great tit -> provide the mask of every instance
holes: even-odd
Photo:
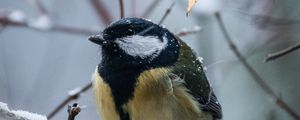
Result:
[[[90,37],[89,40],[101,46],[101,58],[100,63],[97,67],[93,75],[93,86],[94,96],[98,111],[103,120],[211,120],[220,119],[222,115],[221,107],[208,81],[200,60],[196,56],[190,47],[184,42],[165,28],[158,25],[148,20],[140,18],[124,18],[112,23],[99,34]]]

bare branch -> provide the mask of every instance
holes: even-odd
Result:
[[[285,111],[296,120],[300,120],[300,116],[294,111],[279,97],[278,97],[268,84],[265,81],[255,70],[246,60],[243,56],[239,51],[231,38],[228,33],[226,29],[222,19],[220,15],[220,13],[216,13],[215,16],[227,43],[232,51],[248,71],[254,79],[253,79],[263,90],[263,91],[273,99],[278,107]]]
[[[145,18],[149,16],[154,10],[162,0],[154,0],[151,4],[145,11],[142,15],[142,18]]]
[[[96,11],[98,15],[99,19],[100,19],[104,22],[103,23],[107,25],[111,23],[112,21],[112,17],[111,15],[103,4],[98,0],[90,0],[90,1],[92,5]]]
[[[77,103],[75,103],[71,106],[68,106],[68,111],[67,109],[68,115],[68,120],[75,120],[75,117],[78,115],[81,110],[81,109]]]
[[[97,30],[93,30],[81,28],[68,26],[60,25],[55,25],[57,26],[52,26],[54,27],[50,30],[55,31],[64,32],[66,33],[75,34],[87,36],[87,35],[90,36],[88,35],[93,35],[99,32],[95,31]]]
[[[189,35],[197,33],[202,30],[202,28],[198,26],[193,27],[195,28],[188,30],[186,29],[182,29],[180,32],[176,33],[176,36],[182,37],[188,35]]]
[[[41,0],[34,0],[35,3],[38,9],[41,14],[48,15],[48,12],[44,5],[42,4]]]
[[[165,13],[161,19],[158,24],[161,25],[165,19],[170,13],[172,9],[175,4],[175,2],[173,2],[169,8],[165,11]]]
[[[173,2],[171,6],[167,9],[165,13],[159,22],[158,25],[162,25],[161,24],[165,19],[171,11],[171,10],[175,3]],[[154,26],[151,26],[146,29],[136,34],[139,35],[143,35],[148,32],[154,28]]]
[[[120,8],[120,18],[124,18],[124,11],[125,13],[124,8],[123,0],[119,0]]]
[[[290,46],[284,49],[274,53],[271,53],[267,54],[267,59],[266,57],[265,62],[270,62],[268,61],[276,60],[278,58],[283,57],[283,56],[292,52],[299,49],[300,47],[300,43],[298,43],[298,44]]]
[[[61,110],[62,110],[63,107],[67,105],[70,101],[77,99],[81,96],[79,95],[85,92],[91,88],[92,86],[92,82],[90,83],[79,89],[79,90],[72,94],[69,94],[68,98],[67,98],[64,100],[51,112],[50,113],[47,117],[47,119],[51,119],[52,118]]]
[[[97,31],[88,29],[72,27],[68,26],[58,25],[54,25],[48,29],[42,29],[38,27],[30,26],[28,22],[27,24],[27,21],[15,21],[9,18],[8,16],[0,15],[0,23],[2,26],[0,27],[11,26],[20,27],[24,27],[30,29],[41,31],[54,31],[63,32],[67,33],[88,36],[86,35],[91,35],[97,33]]]

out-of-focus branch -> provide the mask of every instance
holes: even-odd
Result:
[[[64,100],[52,111],[50,113],[47,117],[47,119],[50,119],[54,117],[59,111],[71,101],[79,98],[81,94],[85,92],[91,88],[92,87],[92,83],[90,83],[84,86],[85,87],[75,89],[70,92],[68,98],[67,98]]]
[[[108,25],[109,24],[112,22],[112,17],[108,10],[106,8],[101,1],[97,0],[90,0],[91,4],[94,8],[98,15],[99,19],[100,19],[102,20],[104,24]]]
[[[150,6],[149,4],[149,6],[142,15],[142,18],[145,18],[149,16],[155,9],[162,0],[154,0],[151,4]]]
[[[124,18],[124,11],[125,13],[124,8],[123,0],[119,0],[120,8],[120,18]]]
[[[35,3],[38,9],[41,14],[48,15],[48,12],[44,5],[42,4],[41,0],[34,0]]]
[[[72,106],[68,106],[68,111],[67,109],[68,115],[68,120],[75,120],[75,118],[79,113],[81,110],[80,106],[76,103],[75,102]]]
[[[93,30],[81,28],[68,26],[60,25],[55,25],[57,26],[53,26],[52,29],[49,30],[53,31],[57,31],[73,34],[78,34],[86,36],[87,35],[93,35],[99,33],[95,30]]]
[[[283,57],[283,56],[292,52],[299,49],[300,47],[300,43],[298,43],[298,44],[290,46],[284,49],[274,53],[271,53],[267,54],[267,59],[266,57],[265,62],[270,62],[268,61],[276,60],[278,58]]]
[[[163,16],[159,22],[158,24],[161,25],[162,23],[165,19],[170,13],[172,9],[175,4],[175,2],[173,2],[170,7],[166,10]]]
[[[136,0],[132,0],[131,5],[131,13],[133,17],[137,17],[136,14]]]
[[[189,30],[185,29],[182,29],[180,32],[176,33],[177,36],[182,37],[188,35],[194,34],[197,33],[202,30],[202,28],[198,26],[193,27],[195,28]]]
[[[175,3],[173,2],[171,6],[166,10],[163,16],[160,20],[158,24],[159,25],[161,25],[167,16],[168,16],[171,11],[171,10]],[[146,33],[154,28],[154,26],[151,26],[146,29],[136,34],[138,35],[142,35]]]
[[[11,19],[10,14],[14,14],[15,11],[11,11],[11,13],[2,13],[0,16],[0,25],[4,27],[7,26],[22,27],[35,30],[42,31],[55,31],[68,33],[73,34],[78,34],[88,36],[86,35],[91,35],[97,33],[97,31],[88,29],[81,28],[68,26],[60,25],[52,25],[48,28],[42,27],[40,27],[32,24],[34,24],[32,20],[31,23],[26,20],[13,20],[16,18],[12,18]]]
[[[226,29],[222,19],[220,15],[220,13],[216,13],[215,16],[222,32],[225,38],[225,39],[233,53],[234,53],[239,60],[244,66],[254,79],[253,79],[263,90],[263,91],[273,99],[278,107],[285,111],[296,120],[300,120],[300,116],[293,110],[279,97],[278,97],[268,84],[265,81],[255,70],[246,60],[245,58],[240,52],[229,35]]]

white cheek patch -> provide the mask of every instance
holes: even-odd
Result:
[[[164,37],[163,41],[161,41],[158,37],[154,36],[146,36],[132,35],[134,36],[130,36],[122,38],[116,40],[116,42],[122,50],[124,50],[127,54],[136,57],[134,56],[139,56],[140,58],[144,58],[149,57],[152,59],[158,56],[161,52],[161,51],[165,49],[167,45],[168,40]]]

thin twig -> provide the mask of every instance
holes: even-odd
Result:
[[[68,111],[67,109],[68,115],[68,120],[75,120],[75,118],[79,113],[81,110],[80,106],[76,103],[75,102],[72,106],[68,106]]]
[[[254,79],[253,79],[263,90],[263,91],[273,99],[278,107],[285,111],[296,120],[300,120],[300,116],[294,111],[279,97],[278,97],[268,84],[265,81],[254,69],[246,60],[243,56],[239,51],[233,41],[229,35],[227,31],[220,15],[220,13],[216,13],[215,16],[227,43],[232,51],[241,62],[251,75]]]
[[[120,18],[124,18],[124,11],[125,13],[124,8],[123,0],[119,0],[120,8]]]
[[[48,12],[44,5],[42,4],[41,0],[35,0],[35,3],[38,9],[41,14],[48,15]]]
[[[89,35],[93,35],[99,32],[95,31],[97,30],[93,30],[81,28],[68,26],[60,25],[55,25],[57,26],[53,26],[51,30],[54,31],[58,31],[68,33],[80,35],[85,35],[83,36]]]
[[[300,43],[298,43],[298,44],[290,46],[284,49],[274,53],[271,53],[267,54],[267,59],[266,57],[265,62],[270,62],[268,61],[276,60],[278,58],[283,57],[283,56],[292,52],[300,48]]]
[[[165,13],[161,19],[158,24],[161,25],[165,19],[170,13],[172,9],[175,4],[175,2],[173,2],[169,8],[165,11]]]
[[[51,119],[52,118],[61,110],[62,110],[63,107],[67,105],[70,101],[77,99],[81,96],[79,95],[85,92],[91,88],[92,87],[92,83],[90,83],[88,84],[83,87],[77,92],[73,94],[68,96],[69,97],[64,100],[52,111],[50,113],[47,117],[47,119]]]
[[[149,4],[149,6],[142,15],[142,18],[145,18],[149,16],[155,9],[162,0],[156,0],[152,2],[150,6]]]
[[[162,23],[171,11],[171,10],[175,3],[173,2],[171,5],[166,11],[163,16],[160,20],[158,24],[159,25],[163,24]],[[137,34],[137,35],[141,35],[141,36],[148,32],[154,28],[154,26],[151,26],[146,29],[138,33]]]
[[[102,20],[103,23],[107,25],[111,23],[112,21],[112,17],[111,15],[104,5],[98,0],[90,0],[91,3],[97,13],[100,20]]]
[[[193,29],[188,30],[184,29],[177,33],[176,32],[176,36],[182,37],[188,35],[194,34],[197,33],[202,30],[202,28],[198,26],[194,26],[196,27]]]

